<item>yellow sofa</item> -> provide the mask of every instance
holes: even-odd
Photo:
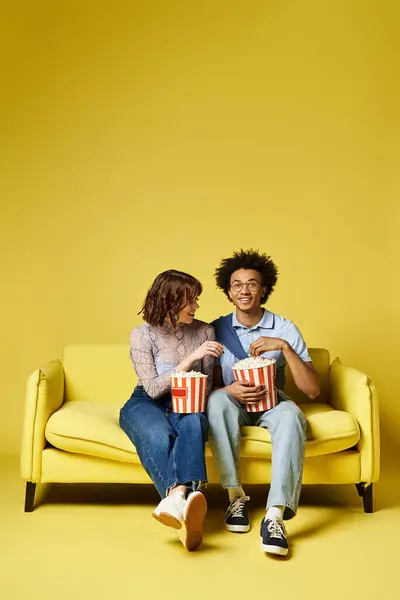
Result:
[[[26,483],[25,512],[33,511],[36,483],[57,482],[150,483],[150,479],[142,467],[133,445],[118,425],[119,409],[130,396],[137,380],[129,358],[129,347],[125,345],[69,345],[64,348],[62,360],[55,360],[30,375],[27,383],[21,457],[21,474]],[[306,417],[308,430],[303,484],[356,484],[366,512],[373,512],[372,485],[379,477],[379,421],[377,395],[373,382],[364,374],[343,364],[337,358],[331,365],[329,353],[326,349],[311,349],[310,354],[321,379],[321,395],[312,402],[297,390],[288,371],[286,391],[301,407]],[[241,478],[243,483],[265,484],[271,481],[271,443],[268,431],[257,427],[243,427],[241,452]],[[208,476],[211,483],[219,483],[218,473],[210,450],[207,446],[206,453]]]

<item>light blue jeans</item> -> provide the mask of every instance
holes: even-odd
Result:
[[[285,520],[293,517],[297,511],[302,481],[303,467],[306,438],[306,421],[302,412],[296,404],[280,391],[280,400],[277,406],[262,413],[250,413],[245,411],[242,405],[226,392],[222,390],[215,390],[210,394],[207,404],[207,413],[209,424],[209,441],[217,466],[223,488],[237,487],[241,485],[239,474],[240,435],[240,427],[252,425],[267,428],[270,432],[272,443],[272,468],[271,483],[267,503],[267,508],[274,506],[282,506],[286,507],[284,515]]]

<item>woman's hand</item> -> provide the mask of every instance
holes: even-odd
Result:
[[[237,381],[227,386],[224,389],[237,400],[242,403],[255,403],[261,401],[265,396],[265,385],[261,384],[255,386],[249,381]]]
[[[223,346],[219,342],[213,341],[206,341],[188,356],[187,358],[192,360],[194,363],[198,361],[203,359],[205,356],[209,355],[218,358],[222,355],[223,351]]]
[[[209,355],[215,358],[219,358],[223,352],[223,347],[220,343],[213,341],[206,341],[194,351],[189,354],[177,365],[176,370],[177,372],[184,371],[190,371],[195,363],[202,360],[205,356]]]

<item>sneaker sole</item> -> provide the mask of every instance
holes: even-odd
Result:
[[[244,533],[248,532],[250,529],[250,524],[248,525],[230,525],[226,524],[226,529],[231,532]]]
[[[261,548],[264,552],[278,555],[285,556],[288,554],[288,548],[283,548],[278,546],[270,545],[266,545],[261,542]]]
[[[175,529],[181,529],[182,525],[180,521],[171,515],[171,514],[163,512],[159,513],[154,513],[153,511],[152,515],[155,519],[164,525]]]
[[[200,492],[193,492],[190,496],[184,509],[183,522],[184,527],[182,529],[180,533],[181,542],[188,551],[192,551],[198,548],[202,541],[202,529],[203,523],[207,510],[207,503],[204,495]]]

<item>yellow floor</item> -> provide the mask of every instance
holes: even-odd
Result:
[[[230,534],[223,527],[225,493],[216,486],[207,491],[209,505],[203,545],[199,551],[190,554],[182,548],[175,532],[161,525],[150,516],[157,501],[156,493],[149,486],[41,486],[36,498],[39,504],[32,514],[23,514],[24,484],[19,480],[17,459],[3,457],[0,463],[0,600],[90,599],[101,600],[156,598],[163,600],[175,597],[239,599],[252,597],[282,599],[359,599],[400,600],[400,568],[399,563],[400,511],[399,486],[394,475],[386,474],[376,487],[376,513],[364,515],[356,491],[350,486],[316,486],[304,488],[298,517],[287,524],[291,548],[289,559],[273,559],[260,552],[258,526],[263,513],[265,492],[259,488],[250,489],[253,529],[247,534]]]

